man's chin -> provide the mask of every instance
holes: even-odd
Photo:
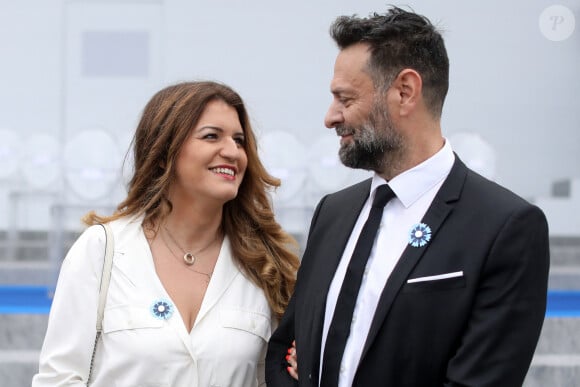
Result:
[[[378,167],[376,161],[371,157],[364,157],[360,154],[356,154],[350,150],[345,147],[341,147],[339,153],[339,159],[343,165],[349,168],[356,169],[360,169],[370,171],[377,171]]]
[[[339,156],[341,163],[345,166],[349,168],[355,169],[359,169],[370,170],[370,168],[366,165],[360,162],[360,160],[355,157],[352,157],[352,155],[345,155],[341,153]]]

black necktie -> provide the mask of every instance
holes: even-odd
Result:
[[[327,337],[324,352],[320,387],[336,387],[338,383],[339,371],[346,342],[349,335],[353,312],[365,269],[381,220],[384,207],[395,195],[388,185],[381,185],[377,189],[370,213],[364,225],[347,268],[345,277],[342,284]]]

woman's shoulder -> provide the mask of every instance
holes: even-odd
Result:
[[[123,216],[111,221],[111,222],[107,223],[111,229],[114,234],[122,234],[125,230],[140,229],[143,221],[144,217],[143,215],[129,215],[127,216]],[[100,226],[101,225],[95,225]]]
[[[93,224],[83,230],[72,246],[67,256],[73,253],[81,251],[99,251],[104,250],[105,243],[107,238],[104,226],[103,224]],[[123,239],[123,235],[132,230],[141,230],[141,217],[121,217],[106,224],[110,227],[113,238],[117,242]]]
[[[143,232],[142,224],[144,216],[140,215],[134,215],[130,216],[124,216],[111,221],[107,223],[111,231],[115,248],[129,244],[129,245],[134,244],[136,240],[140,240],[142,238]],[[103,227],[100,225],[91,226],[91,228],[97,227],[101,229],[100,233],[104,235]]]

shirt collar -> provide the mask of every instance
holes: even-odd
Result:
[[[423,195],[436,185],[442,182],[448,175],[453,165],[455,157],[449,141],[445,140],[444,146],[439,151],[429,158],[416,166],[396,176],[388,182],[389,186],[394,192],[405,208],[409,207],[419,199]],[[374,195],[375,189],[379,186],[387,183],[383,178],[375,173],[372,178],[371,191],[371,196]]]

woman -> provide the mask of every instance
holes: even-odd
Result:
[[[130,183],[127,197],[112,216],[86,215],[85,222],[91,226],[79,237],[63,262],[40,358],[39,373],[33,377],[32,387],[86,385],[94,338],[99,283],[103,265],[105,234],[99,223],[110,223],[114,236],[114,262],[104,315],[102,340],[98,343],[90,386],[184,386],[256,386],[265,384],[263,368],[267,340],[289,301],[299,260],[291,248],[297,245],[275,220],[267,194],[268,189],[279,186],[279,181],[268,174],[258,158],[256,142],[245,107],[239,95],[227,86],[212,82],[189,82],[167,87],[156,94],[146,106],[133,141],[135,171]]]

